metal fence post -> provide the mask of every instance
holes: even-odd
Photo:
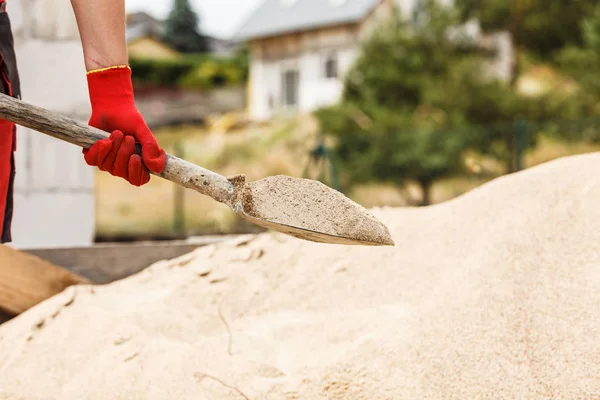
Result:
[[[174,217],[173,226],[174,232],[179,234],[184,232],[185,225],[185,190],[182,186],[178,185],[174,185]],[[175,143],[175,156],[179,158],[184,158],[184,151],[181,143],[178,139]]]
[[[321,133],[317,146],[309,152],[309,159],[304,169],[303,177],[309,177],[308,170],[310,165],[314,163],[318,167],[320,167],[318,180],[327,185],[327,169],[329,169],[329,177],[330,181],[329,184],[332,188],[341,192],[342,190],[339,182],[337,170],[336,170],[331,153],[325,143],[325,135]]]
[[[515,170],[519,171],[523,169],[523,161],[524,155],[527,145],[527,121],[520,119],[516,121],[514,133],[515,131]]]

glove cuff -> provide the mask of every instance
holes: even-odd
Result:
[[[126,64],[121,66],[114,66],[90,71],[86,73],[90,101],[92,109],[99,108],[110,108],[122,106],[126,104],[135,105],[132,81],[131,77],[132,73],[131,68]]]
[[[117,65],[115,66],[110,66],[108,67],[91,70],[86,73],[87,76],[93,74],[110,70],[119,69],[130,69],[129,65]]]

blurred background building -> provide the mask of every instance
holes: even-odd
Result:
[[[94,171],[85,164],[80,148],[22,127],[18,127],[16,161],[15,204],[13,227],[13,247],[31,247],[91,244],[94,238],[95,223],[94,190]],[[82,51],[76,24],[70,2],[62,0],[20,0],[8,2],[8,9],[13,25],[18,66],[20,73],[23,100],[70,117],[82,122],[87,122],[90,110]]]
[[[336,104],[341,98],[344,77],[360,52],[360,44],[380,22],[390,17],[394,6],[408,20],[417,19],[422,0],[265,0],[249,17],[236,34],[236,39],[247,43],[250,51],[250,69],[248,103],[249,116],[256,120],[266,120],[276,115],[311,112],[320,107]],[[475,23],[469,23],[465,28],[473,38],[500,52],[488,68],[495,75],[508,80],[512,55],[509,35],[500,31],[492,35],[483,35]],[[443,0],[441,4],[448,4],[451,0]]]

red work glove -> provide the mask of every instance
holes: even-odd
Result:
[[[98,167],[102,170],[125,179],[135,186],[140,186],[146,184],[150,178],[148,170],[157,173],[162,173],[166,164],[166,153],[159,146],[154,136],[135,105],[131,76],[131,69],[127,66],[120,66],[88,72],[87,77],[92,113],[88,124],[97,128],[111,133],[111,137],[99,141],[90,148],[83,150],[84,157],[88,165]],[[141,159],[135,150],[135,140],[141,144]]]
[[[90,149],[84,150],[84,157],[89,166],[97,166],[100,170],[109,172],[112,176],[118,176],[123,178],[133,185],[137,186],[141,186],[149,182],[150,176],[147,168],[143,165],[141,157],[136,153],[135,140],[133,136],[129,135],[125,135],[120,131],[116,130],[111,133],[109,138],[97,141]]]

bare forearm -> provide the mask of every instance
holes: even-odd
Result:
[[[70,0],[76,17],[81,39],[86,67],[87,71],[114,66],[127,64],[128,60],[125,32],[126,27],[125,6],[125,0]]]

